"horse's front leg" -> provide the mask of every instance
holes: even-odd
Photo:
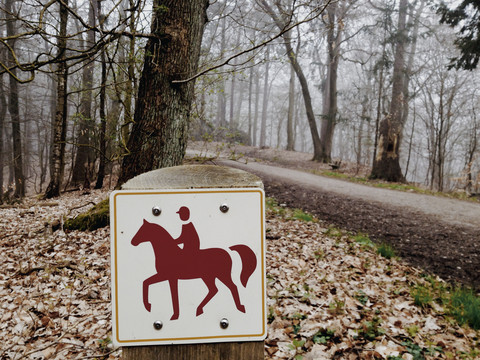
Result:
[[[148,294],[149,290],[149,286],[152,284],[160,282],[166,280],[160,274],[156,274],[152,276],[143,281],[143,302],[146,310],[149,312],[151,311],[151,305],[149,301],[149,296]]]
[[[174,320],[178,319],[179,315],[179,308],[178,287],[178,279],[170,279],[169,282],[171,294],[173,308],[174,312],[170,320]]]

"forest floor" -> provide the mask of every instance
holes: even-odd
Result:
[[[267,196],[278,195],[277,202],[269,199],[266,213],[267,253],[268,334],[265,344],[265,358],[270,359],[403,359],[480,359],[480,331],[454,321],[448,297],[449,287],[441,278],[425,274],[424,270],[401,258],[386,258],[377,254],[377,247],[365,236],[354,236],[332,220],[320,220],[301,211],[290,209],[287,200],[297,209],[303,202],[295,200],[303,190],[264,180]],[[52,201],[43,201],[31,196],[18,206],[0,208],[0,359],[120,359],[122,349],[115,349],[111,343],[110,270],[110,243],[108,227],[93,231],[53,231],[52,224],[61,223],[64,216],[75,216],[106,197],[110,190],[69,192]],[[342,212],[358,204],[344,205]],[[280,190],[287,191],[288,198],[283,198]],[[320,204],[320,200],[309,203]]]

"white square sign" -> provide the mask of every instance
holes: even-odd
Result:
[[[239,189],[133,190],[114,191],[110,197],[113,342],[119,346],[149,345],[262,340],[266,337],[266,307],[264,217],[264,191],[256,188]]]

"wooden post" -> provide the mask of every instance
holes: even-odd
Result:
[[[263,183],[258,177],[242,170],[227,167],[211,165],[186,165],[155,170],[138,176],[128,181],[122,186],[122,190],[176,189],[225,188],[263,188]],[[264,341],[254,341],[252,342],[232,342],[177,345],[137,346],[123,347],[122,359],[127,360],[254,360],[264,359]]]

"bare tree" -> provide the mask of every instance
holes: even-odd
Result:
[[[408,7],[408,0],[400,0],[399,7],[398,25],[393,72],[393,76],[392,93],[389,114],[381,121],[379,129],[379,142],[376,157],[374,161],[371,176],[373,178],[381,179],[389,181],[405,181],[400,166],[400,160],[399,156],[404,124],[404,119],[402,115],[404,96],[405,66],[405,46],[407,42],[406,19]]]
[[[107,74],[106,51],[104,47],[101,51],[101,76],[100,91],[99,108],[100,122],[98,155],[99,159],[99,166],[95,188],[100,189],[102,188],[105,175],[106,159],[107,156],[106,151],[106,126],[107,122],[106,113],[106,90]],[[102,14],[101,1],[97,1],[97,11],[101,30],[103,30],[104,17]]]
[[[325,163],[331,162],[331,157],[333,137],[337,119],[337,86],[338,68],[340,57],[340,48],[341,46],[345,15],[349,6],[349,1],[344,0],[339,2],[337,1],[330,3],[326,10],[327,47],[328,51],[327,71],[325,85],[323,91],[324,98],[323,103],[323,110],[321,132],[321,156],[320,160]]]
[[[60,189],[63,178],[65,162],[65,152],[67,124],[67,90],[68,68],[66,59],[67,43],[67,26],[69,10],[68,9],[68,0],[65,0],[59,4],[59,30],[57,44],[57,57],[59,60],[57,67],[57,102],[54,122],[53,127],[53,134],[51,155],[50,162],[50,181],[45,192],[44,197],[49,198],[60,196]]]
[[[288,31],[284,31],[288,28],[294,12],[288,12],[282,7],[278,1],[276,4],[278,12],[277,14],[266,0],[257,0],[261,6],[271,17],[281,32],[287,55],[294,69],[299,81],[302,91],[306,112],[306,114],[312,138],[314,151],[313,160],[322,161],[321,143],[319,134],[313,109],[311,97],[307,79],[297,59],[297,55],[293,50],[291,37],[289,35]]]
[[[23,171],[23,157],[22,138],[20,122],[19,101],[19,96],[18,83],[16,77],[16,70],[13,66],[15,62],[14,56],[16,44],[16,15],[15,17],[16,10],[14,7],[14,0],[5,0],[6,23],[8,40],[7,41],[10,50],[8,53],[8,62],[12,67],[10,74],[9,81],[10,88],[8,106],[12,127],[13,152],[13,156],[15,179],[15,187],[14,198],[22,198],[25,194],[25,179]]]
[[[270,49],[268,46],[266,51],[265,66],[264,85],[263,90],[262,113],[261,117],[260,134],[259,143],[260,147],[266,147],[266,132],[268,112],[268,107],[269,87],[270,85],[269,80],[270,58]]]
[[[90,139],[93,128],[94,119],[92,115],[92,92],[94,72],[94,62],[91,58],[84,59],[82,74],[82,84],[83,90],[81,96],[80,110],[78,116],[79,123],[78,127],[76,145],[77,149],[72,174],[71,184],[75,186],[83,184],[89,188],[88,162],[88,158],[91,153],[90,143]],[[95,31],[93,30],[95,26],[95,4],[98,0],[89,1],[88,23],[91,28],[87,32],[87,37],[83,46],[85,50],[91,48],[95,42]]]

